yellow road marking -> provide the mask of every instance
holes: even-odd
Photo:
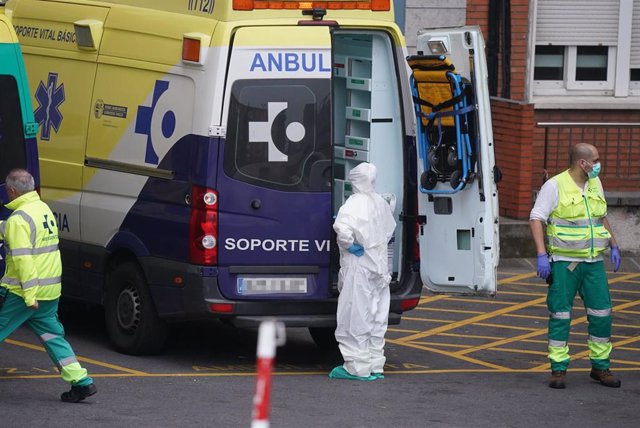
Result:
[[[493,342],[477,346],[466,350],[459,351],[455,354],[463,355],[484,349],[491,348],[518,341],[531,338],[546,333],[548,329],[547,327],[535,330],[525,334],[511,338],[507,338]],[[634,301],[614,307],[614,311],[617,310],[622,309],[640,304],[640,301]],[[582,317],[572,320],[571,325],[582,323],[587,320],[587,316],[582,316]],[[640,340],[640,336],[639,338],[633,338],[634,339]]]
[[[147,373],[140,371],[96,360],[80,356],[76,356],[77,360],[106,368],[122,371],[130,374],[137,375],[146,375]],[[5,342],[14,345],[21,347],[39,351],[46,352],[44,347],[10,339],[6,339]],[[94,377],[93,373],[91,376]]]
[[[415,342],[411,342],[419,345],[436,346],[450,347],[457,348],[468,348],[474,345],[469,345],[455,344],[436,342],[427,342],[417,341]]]
[[[496,340],[501,338],[499,337],[492,336],[476,335],[467,334],[449,333],[441,333],[438,335],[443,336],[453,337],[468,338],[472,338],[485,339]]]
[[[416,321],[432,322],[437,323],[447,323],[451,321],[439,319],[422,318],[412,317],[407,317],[403,316],[402,318],[403,320]]]
[[[528,273],[520,274],[501,279],[497,281],[498,286],[499,285],[504,284],[508,284],[524,279],[531,278],[536,276],[536,272],[530,272]]]
[[[441,300],[449,298],[449,295],[440,294],[436,295],[427,297],[421,297],[421,298],[418,304],[419,305],[430,302]]]
[[[499,324],[489,323],[475,323],[474,326],[490,327],[495,328],[514,330],[527,331],[531,331],[539,329],[537,328],[516,326]]]
[[[406,375],[429,374],[447,374],[454,373],[458,374],[473,373],[493,373],[497,374],[512,373],[516,374],[521,373],[546,373],[548,370],[548,366],[543,369],[510,369],[506,370],[484,369],[441,369],[407,370],[403,371],[397,370],[385,370],[385,375]],[[136,377],[155,378],[176,378],[215,377],[254,377],[256,373],[234,372],[226,373],[150,373],[139,375],[134,375],[121,373],[115,374],[92,374],[92,378],[132,378]],[[327,376],[328,371],[309,371],[307,372],[274,372],[272,376],[301,376],[318,375]],[[34,375],[32,376],[12,376],[0,377],[0,380],[19,379],[50,379],[59,378],[59,376],[47,375]],[[640,371],[640,367],[616,367],[615,372],[631,372]],[[585,372],[589,372],[591,368],[573,368],[568,370],[570,373]]]
[[[545,352],[532,350],[528,350],[509,348],[487,348],[487,350],[492,351],[506,352],[510,353],[529,354],[546,356],[549,355]]]
[[[481,311],[461,310],[452,309],[444,308],[439,308],[425,307],[423,308],[416,308],[414,309],[424,311],[445,312],[457,313],[472,314],[478,314],[485,313]]]
[[[419,349],[451,357],[455,355],[451,353],[443,350],[424,346],[418,344],[402,342],[398,340],[388,339],[387,338],[386,342],[391,343],[398,345],[412,348]],[[502,366],[490,363],[485,362],[474,358],[463,356],[455,356],[454,358],[462,360],[473,364],[480,365],[498,370],[505,371],[510,371],[510,369]]]
[[[501,295],[505,294],[510,295],[514,295],[521,296],[519,295],[528,296],[534,296],[539,297],[546,296],[546,294],[544,293],[523,292],[507,291],[499,291],[500,296]]]
[[[410,333],[416,333],[420,331],[418,330],[413,330],[394,328],[388,328],[387,331],[391,332]]]
[[[545,298],[541,298],[526,302],[499,309],[499,310],[479,315],[467,319],[451,323],[399,339],[401,342],[407,342],[438,334],[442,332],[452,330],[467,325],[472,324],[507,313],[516,311],[544,301],[547,299]]]
[[[484,298],[466,298],[456,297],[452,297],[448,299],[448,301],[457,302],[466,302],[479,304],[502,305],[511,305],[515,303],[512,301],[504,301],[492,300],[488,300]]]

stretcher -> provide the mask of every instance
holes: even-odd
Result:
[[[419,188],[422,193],[435,194],[449,194],[458,192],[473,180],[475,157],[470,135],[474,135],[474,115],[470,114],[475,108],[472,98],[472,86],[470,82],[456,73],[454,64],[443,55],[417,55],[406,58],[412,71],[411,87],[418,127],[417,131],[419,158],[423,165]],[[450,183],[450,189],[437,186],[437,183]]]

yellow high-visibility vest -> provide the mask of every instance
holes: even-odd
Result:
[[[593,258],[598,256],[608,248],[611,236],[608,230],[604,227],[603,220],[607,213],[607,205],[598,178],[588,180],[585,195],[566,170],[553,178],[558,186],[559,201],[557,206],[549,217],[547,228],[548,248],[549,254],[580,258]]]
[[[22,195],[5,206],[14,211],[5,222],[0,223],[0,235],[5,239],[6,261],[5,273],[0,281],[0,285],[24,299],[27,306],[33,305],[36,300],[53,300],[59,298],[61,294],[61,283],[62,267],[58,243],[58,229],[54,215],[48,206],[41,201],[37,192],[33,191]]]

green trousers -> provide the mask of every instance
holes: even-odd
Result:
[[[548,290],[547,305],[550,315],[548,325],[549,349],[549,357],[552,371],[566,370],[570,361],[568,342],[571,322],[571,313],[576,293],[580,295],[586,309],[588,322],[588,338],[587,342],[590,352],[589,356],[593,368],[600,370],[608,369],[610,365],[609,357],[612,349],[611,338],[612,308],[608,284],[603,261],[590,263],[584,262],[571,262],[557,261],[552,263],[552,283]]]
[[[0,310],[0,342],[4,341],[8,336],[24,323],[38,336],[49,356],[60,371],[63,380],[73,385],[84,386],[91,384],[92,380],[78,362],[70,344],[64,339],[64,329],[57,316],[58,304],[58,299],[50,301],[38,301],[39,308],[35,310],[27,308],[23,299],[11,293],[7,293],[5,303]]]

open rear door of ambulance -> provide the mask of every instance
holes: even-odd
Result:
[[[496,290],[499,255],[497,174],[495,166],[484,43],[478,27],[462,27],[439,30],[424,30],[419,33],[417,41],[417,54],[407,59],[412,71],[411,84],[417,122],[418,164],[419,237],[421,264],[421,277],[426,287],[433,292],[494,295]]]

